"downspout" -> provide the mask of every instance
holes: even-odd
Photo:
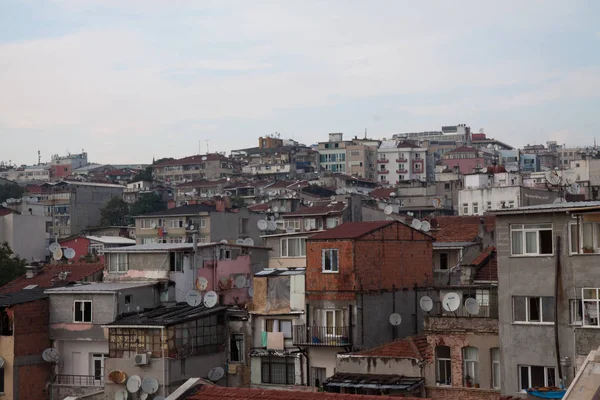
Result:
[[[308,353],[308,348],[305,354],[306,360],[307,380],[307,386],[311,386],[310,377],[311,377],[310,370],[310,361]],[[309,316],[310,318],[309,309],[309,304],[306,304],[306,318],[305,335],[307,335],[309,331],[309,325],[310,321]]]
[[[559,328],[558,311],[559,299],[560,289],[559,291],[561,268],[561,237],[557,235],[556,240],[556,256],[555,273],[554,314],[554,326],[555,346],[557,367],[559,382],[564,386],[563,374],[562,373],[560,352],[559,339]]]
[[[166,388],[167,381],[166,374],[166,365],[165,350],[165,346],[164,331],[165,327],[161,327],[161,338],[162,356],[163,366],[162,364],[163,374],[163,388],[162,393],[164,397],[167,397]]]
[[[415,283],[414,292],[414,311],[415,309],[414,316],[414,325],[415,327],[414,330],[416,336],[419,332],[419,328],[418,309],[418,303],[419,305],[417,289],[418,291],[418,288],[416,284]]]
[[[393,288],[392,295],[392,303],[393,301],[392,308],[392,313],[395,313],[396,311],[395,306],[396,294],[396,290],[395,285],[392,285],[392,290]],[[393,340],[396,340],[397,332],[397,326],[389,324],[392,326],[393,334],[392,333]]]

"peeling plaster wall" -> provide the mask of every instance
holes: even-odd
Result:
[[[380,375],[402,375],[410,377],[420,377],[422,373],[417,361],[412,359],[377,357],[367,357],[338,355],[336,365],[336,373],[348,373]]]

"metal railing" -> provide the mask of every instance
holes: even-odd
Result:
[[[54,383],[59,385],[74,386],[89,386],[104,387],[104,381],[103,377],[98,377],[91,375],[73,375],[59,374],[55,376]]]
[[[479,312],[476,314],[470,314],[463,305],[459,306],[457,310],[452,312],[444,309],[441,301],[434,301],[432,310],[428,313],[426,315],[433,317],[453,317],[476,318],[489,318],[498,319],[498,304],[497,299],[491,300],[486,304],[479,306]]]
[[[341,347],[353,345],[350,336],[350,327],[344,326],[340,327],[314,326],[299,325],[294,326],[293,339],[294,345],[320,346]]]

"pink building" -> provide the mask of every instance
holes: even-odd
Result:
[[[453,170],[458,167],[460,173],[472,173],[479,169],[492,165],[494,157],[492,152],[487,151],[484,149],[478,149],[466,146],[462,146],[444,154],[444,158],[441,162],[448,167],[448,169]]]

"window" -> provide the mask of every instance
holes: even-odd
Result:
[[[280,242],[281,245],[280,250],[280,257],[304,257],[306,254],[306,240],[305,236],[300,238],[282,238]]]
[[[462,207],[463,209],[463,215],[465,215],[469,214],[469,208],[468,203],[463,203]]]
[[[487,210],[492,210],[492,204],[489,200],[486,204]]]
[[[478,207],[478,203],[476,202],[474,202],[472,206],[473,208],[473,214],[478,214],[479,210]]]
[[[554,323],[554,297],[535,297],[515,296],[513,299],[513,321],[519,323]]]
[[[539,387],[556,386],[555,371],[554,367],[532,366],[527,366],[519,365],[519,388],[521,392],[525,392],[528,388],[535,387]]]
[[[326,368],[312,367],[311,368],[311,380],[309,384],[316,387],[321,387],[326,378]]]
[[[268,384],[276,384],[291,385],[295,384],[295,358],[291,357],[284,357],[271,356],[267,357],[261,357],[261,382]]]
[[[125,295],[124,300],[124,304],[126,305],[130,305],[132,300],[132,295]]]
[[[230,335],[230,361],[235,362],[244,362],[244,356],[245,352],[244,347],[244,334],[234,334],[236,333]]]
[[[265,322],[265,332],[283,332],[285,338],[289,339],[292,338],[292,320],[267,319]]]
[[[445,182],[444,187],[446,191],[451,189],[450,183],[446,183]]]
[[[292,227],[293,228],[296,230],[299,230],[300,228],[300,220],[298,219],[288,219],[284,220],[284,228]]]
[[[510,200],[508,203],[508,208],[514,208],[515,205],[513,200]]]
[[[401,163],[399,164],[398,165],[398,170],[404,171],[405,169],[405,165]]]
[[[323,319],[323,326],[325,326],[326,335],[331,336],[342,336],[344,333],[344,315],[343,310],[335,309],[331,309],[322,311]]]
[[[108,258],[109,266],[109,272],[114,273],[125,273],[128,269],[128,257],[127,253],[111,253]]]
[[[152,226],[154,224],[154,220],[153,219],[149,219],[143,218],[144,219],[140,219],[140,229],[153,229]]]
[[[600,223],[584,222],[583,223],[570,225],[570,254],[587,254],[600,253]]]
[[[86,300],[80,301],[74,301],[74,314],[73,321],[81,323],[92,323],[92,301]]]
[[[326,227],[329,229],[336,227],[339,223],[339,219],[336,217],[330,217],[326,219]]]
[[[491,364],[492,384],[492,388],[498,390],[500,389],[500,348],[491,348],[490,351]]]
[[[478,352],[478,348],[469,346],[462,349],[463,357],[463,378],[464,380],[463,385],[466,387],[473,387],[479,384]]]
[[[583,319],[583,304],[581,299],[569,299],[570,317],[570,325],[582,325]]]
[[[583,322],[582,326],[589,327],[600,327],[599,311],[600,309],[600,299],[599,295],[600,289],[592,288],[582,288]]]
[[[449,266],[449,254],[446,252],[444,252],[439,254],[439,269],[443,270],[447,270]]]
[[[231,255],[231,250],[229,249],[225,249],[221,248],[220,251],[220,260],[230,260],[232,259]]]
[[[444,385],[451,385],[451,352],[450,347],[446,346],[438,346],[435,348],[436,368],[436,383]]]
[[[553,239],[552,224],[528,224],[522,225],[511,225],[510,229],[511,233],[511,251],[512,255],[548,255],[553,254]]]
[[[182,219],[171,219],[169,222],[169,227],[172,228],[182,228],[184,225],[184,220]]]
[[[322,249],[322,272],[339,272],[338,257],[338,249]]]
[[[183,272],[183,258],[184,256],[182,252],[171,252],[169,253],[170,261],[170,271],[173,272]]]

